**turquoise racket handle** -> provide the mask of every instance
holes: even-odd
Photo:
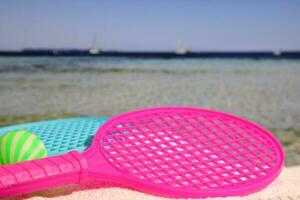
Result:
[[[6,197],[33,192],[53,187],[70,184],[77,184],[83,181],[87,177],[86,170],[87,166],[86,162],[84,158],[81,154],[76,151],[72,151],[68,153],[63,155],[50,157],[42,159],[30,161],[14,164],[1,166],[0,171],[0,197]]]

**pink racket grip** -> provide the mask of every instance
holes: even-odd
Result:
[[[77,184],[83,181],[87,177],[86,170],[87,166],[85,160],[81,154],[76,151],[72,151],[67,154],[63,155],[50,157],[42,159],[30,161],[15,164],[0,166],[0,197],[6,197],[18,195],[32,192],[50,188],[56,186],[71,184]]]

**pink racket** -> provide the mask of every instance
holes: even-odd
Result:
[[[0,168],[0,197],[27,193],[61,185],[83,182],[91,177],[100,181],[109,181],[113,183],[162,196],[187,198],[188,197],[206,197],[246,195],[262,189],[272,182],[279,174],[283,166],[284,154],[280,143],[266,130],[248,121],[234,116],[219,112],[195,108],[177,107],[162,107],[142,110],[126,113],[113,118],[100,127],[95,136],[91,147],[82,154],[74,151],[64,155],[26,162],[15,165],[7,165]]]

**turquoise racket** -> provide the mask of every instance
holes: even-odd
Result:
[[[43,142],[47,150],[48,156],[51,156],[63,154],[75,149],[80,152],[84,151],[91,143],[94,135],[98,128],[109,119],[105,117],[84,117],[82,118],[74,118],[53,120],[22,124],[18,125],[4,127],[0,128],[0,136],[10,131],[15,130],[25,130],[30,131],[36,134]]]

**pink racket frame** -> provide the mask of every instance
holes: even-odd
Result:
[[[210,110],[200,110],[221,115],[225,115],[242,121],[250,126],[254,125],[262,131],[268,134],[272,141],[278,148],[274,150],[279,157],[276,164],[276,168],[263,179],[250,184],[246,184],[229,189],[196,191],[186,191],[182,189],[172,189],[160,185],[156,185],[146,180],[139,179],[135,177],[127,175],[122,172],[109,161],[108,161],[103,152],[101,143],[100,142],[103,136],[110,126],[111,123],[143,112],[159,111],[161,109],[182,109],[199,110],[199,108],[188,107],[164,107],[160,108],[155,108],[145,109],[127,113],[113,118],[103,125],[97,132],[90,148],[81,154],[76,151],[72,151],[66,155],[55,156],[37,160],[10,165],[0,166],[0,197],[7,197],[55,187],[68,184],[79,184],[88,180],[93,180],[110,182],[122,187],[131,188],[141,191],[161,196],[170,197],[198,198],[203,197],[243,196],[263,189],[275,179],[280,173],[284,163],[284,153],[280,144],[272,134],[266,130],[255,124],[246,120],[231,115]]]

